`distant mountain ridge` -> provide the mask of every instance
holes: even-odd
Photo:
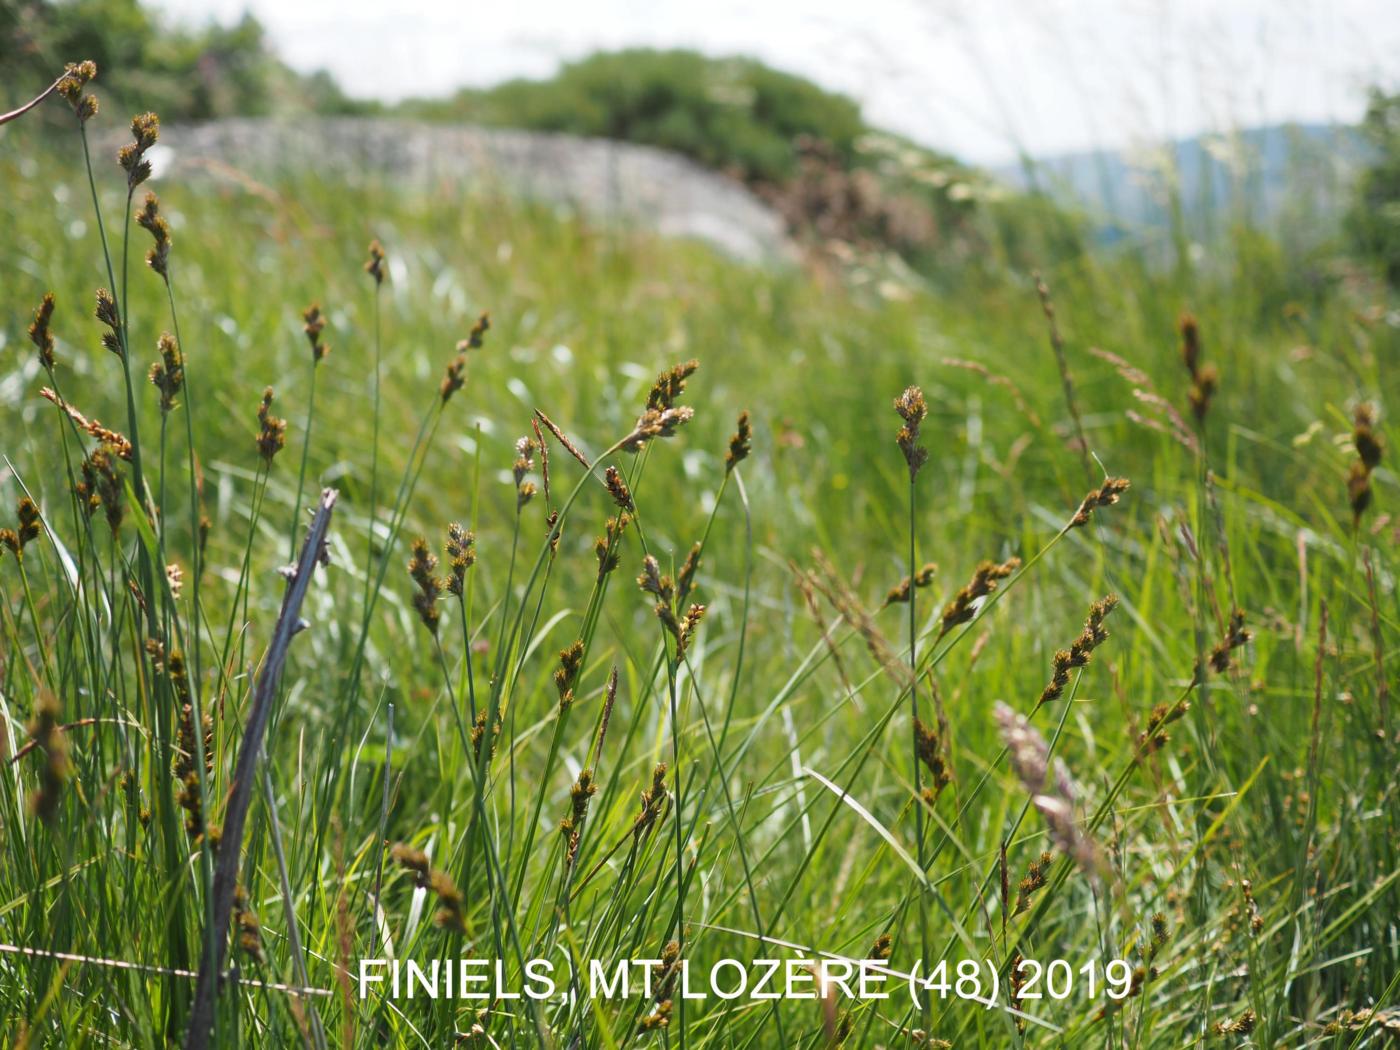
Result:
[[[1037,159],[1029,165],[1004,165],[993,170],[995,175],[1019,189],[1038,189],[1085,212],[1103,241],[1171,227],[1174,207],[1179,206],[1186,231],[1198,239],[1240,220],[1271,227],[1282,219],[1332,228],[1346,206],[1353,179],[1370,154],[1358,127],[1336,124],[1288,124],[1245,129],[1229,134],[1204,134],[1154,147],[1072,153]]]

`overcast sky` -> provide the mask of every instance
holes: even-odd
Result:
[[[635,45],[692,47],[714,54],[749,54],[854,96],[871,121],[976,162],[1004,162],[1022,148],[1036,156],[1104,146],[1123,147],[1204,131],[1285,121],[1356,120],[1363,110],[1366,84],[1400,84],[1400,4],[1392,0],[754,0],[496,0],[157,0],[158,5],[180,21],[233,20],[250,9],[267,28],[278,52],[298,70],[329,69],[351,95],[386,98],[447,93],[459,85],[487,85],[512,76],[547,76],[562,62],[597,49]]]

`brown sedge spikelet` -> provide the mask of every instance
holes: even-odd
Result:
[[[145,256],[148,267],[168,282],[169,257],[172,245],[168,222],[160,212],[158,198],[154,193],[148,191],[145,196],[141,210],[136,215],[136,222],[151,235],[154,243]]]
[[[1201,345],[1198,321],[1193,315],[1186,313],[1181,316],[1178,325],[1181,342],[1181,353],[1183,361],[1191,377],[1191,386],[1188,393],[1188,400],[1198,423],[1203,423],[1208,413],[1211,401],[1218,387],[1219,374],[1215,366],[1201,364]]]
[[[931,585],[936,575],[937,567],[935,563],[925,563],[912,578],[907,576],[897,585],[889,590],[884,601],[884,606],[895,604],[908,603],[913,589],[922,589]]]
[[[565,868],[572,868],[576,859],[589,802],[597,789],[591,769],[584,769],[580,773],[571,790],[571,806],[569,815],[560,821],[560,830],[565,839]]]
[[[56,91],[71,107],[80,124],[84,124],[98,112],[98,104],[95,97],[84,92],[85,86],[98,76],[97,64],[89,59],[78,63],[67,63],[65,69],[65,73],[58,83]]]
[[[978,565],[970,581],[956,593],[953,599],[945,605],[941,617],[940,638],[955,627],[972,620],[976,614],[975,602],[996,590],[1000,581],[1009,577],[1021,566],[1021,560],[1015,556],[1001,563],[985,560]]]
[[[464,529],[460,524],[453,522],[448,526],[445,550],[449,565],[449,575],[447,579],[447,590],[453,595],[461,599],[464,595],[464,584],[466,572],[475,564],[476,559],[475,538],[472,532]]]
[[[257,415],[260,428],[256,441],[257,451],[266,464],[270,466],[278,452],[283,448],[285,443],[286,421],[272,414],[270,409],[274,399],[274,389],[268,385],[263,393]]]
[[[667,800],[665,784],[666,765],[661,763],[654,767],[650,788],[641,792],[641,809],[634,821],[632,828],[633,839],[640,839],[653,828]]]
[[[689,607],[681,621],[677,635],[677,653],[678,657],[685,653],[694,637],[707,611],[707,607],[703,604],[693,603]]]
[[[237,935],[237,943],[240,950],[259,963],[264,963],[260,921],[257,916],[250,908],[247,893],[242,885],[236,885],[234,891],[233,920]]]
[[[1190,709],[1190,703],[1184,698],[1171,705],[1163,704],[1157,705],[1151,710],[1146,727],[1137,737],[1137,748],[1140,755],[1154,752],[1161,749],[1168,741],[1170,737],[1166,730],[1167,726],[1181,719]]]
[[[598,563],[598,572],[597,577],[599,581],[616,569],[620,563],[620,556],[617,549],[622,535],[632,520],[630,515],[624,512],[614,517],[609,517],[606,522],[604,535],[595,539],[595,553]]]
[[[1118,599],[1116,595],[1111,594],[1092,604],[1082,632],[1072,643],[1068,650],[1059,650],[1054,654],[1052,676],[1039,698],[1037,708],[1045,704],[1060,699],[1069,681],[1071,670],[1088,666],[1094,650],[1106,640],[1108,635],[1103,625],[1107,617],[1117,607]]]
[[[916,386],[909,386],[894,402],[894,408],[904,422],[896,437],[896,442],[905,458],[908,467],[911,483],[928,458],[927,450],[917,444],[921,425],[927,415],[927,403],[921,390]]]
[[[515,444],[516,458],[513,464],[512,472],[517,494],[517,513],[533,498],[537,488],[532,481],[526,480],[528,473],[533,469],[534,463],[535,442],[530,436],[519,438]]]
[[[558,654],[559,666],[552,677],[558,691],[560,711],[566,710],[573,702],[573,688],[582,669],[585,651],[583,640],[577,640]]]
[[[167,413],[175,407],[177,396],[183,387],[184,379],[183,355],[175,339],[169,332],[163,332],[158,341],[159,361],[152,364],[149,373],[149,380],[160,393],[160,405],[162,413]]]
[[[372,239],[367,249],[368,257],[364,265],[364,270],[374,279],[376,287],[381,286],[387,275],[385,267],[386,255],[382,243],[377,239]]]
[[[623,450],[632,453],[640,452],[652,438],[669,438],[695,415],[693,409],[675,404],[685,389],[687,379],[699,368],[698,361],[690,360],[663,371],[658,377],[649,393],[645,409],[634,425],[633,429],[619,444]]]
[[[445,582],[435,574],[438,562],[436,556],[431,553],[426,539],[419,537],[414,540],[411,547],[412,556],[406,568],[418,589],[413,599],[414,607],[424,625],[432,634],[436,635],[440,617],[438,604]]]
[[[393,845],[390,851],[391,859],[403,869],[413,876],[415,887],[423,889],[428,888],[431,869],[429,859],[424,852],[401,842]]]
[[[329,353],[331,349],[330,345],[322,340],[322,335],[325,325],[325,319],[318,302],[314,302],[303,311],[303,330],[308,340],[312,354],[313,364],[319,364]]]
[[[1253,1032],[1257,1023],[1257,1015],[1253,1009],[1246,1009],[1236,1018],[1214,1023],[1211,1030],[1214,1035],[1247,1035]]]
[[[95,295],[95,316],[109,330],[102,334],[101,341],[105,349],[123,359],[125,354],[121,333],[121,324],[117,304],[111,293],[106,288],[98,288]]]
[[[725,462],[726,473],[730,472],[749,456],[752,448],[752,426],[749,412],[746,410],[739,413],[736,432],[730,437]]]
[[[456,347],[457,355],[446,367],[444,377],[440,386],[441,403],[445,405],[455,393],[462,388],[465,382],[465,370],[468,352],[483,346],[484,333],[490,328],[488,314],[482,313],[465,339],[459,340]]]
[[[129,190],[133,190],[151,176],[152,168],[145,154],[159,139],[160,122],[156,113],[147,111],[132,118],[130,129],[134,141],[121,147],[117,155],[118,163],[126,173]]]
[[[37,348],[40,362],[45,371],[52,372],[55,365],[54,345],[55,341],[50,329],[50,322],[56,305],[53,292],[46,292],[34,315],[34,319],[28,328],[28,336]]]
[[[1369,404],[1358,404],[1355,412],[1352,438],[1357,457],[1350,466],[1346,480],[1349,504],[1353,514],[1353,528],[1358,527],[1362,517],[1373,501],[1373,492],[1371,484],[1372,473],[1382,460],[1384,449],[1382,439],[1375,429],[1374,412]]]
[[[947,746],[941,729],[928,726],[916,717],[913,722],[917,756],[930,775],[929,787],[924,788],[923,797],[924,802],[931,806],[935,804],[943,789],[951,782],[952,778],[946,755]]]
[[[25,547],[42,533],[42,524],[41,515],[36,505],[30,497],[22,495],[17,504],[17,527],[13,529],[0,529],[0,546],[10,550],[17,560],[22,561]]]
[[[678,606],[684,603],[695,587],[695,578],[699,568],[703,549],[701,543],[697,541],[692,546],[676,577],[676,602]]]
[[[43,764],[40,768],[39,787],[31,796],[29,802],[32,813],[45,824],[52,824],[57,815],[64,787],[70,774],[67,746],[61,721],[61,710],[58,698],[48,690],[41,690],[35,708],[34,715],[27,728],[30,741],[43,757]]]
[[[1233,662],[1232,651],[1252,641],[1253,633],[1244,626],[1245,616],[1243,610],[1237,607],[1230,613],[1224,635],[1212,649],[1209,655],[1209,666],[1217,673],[1223,673],[1229,670]]]
[[[635,509],[629,488],[616,467],[610,465],[605,470],[604,481],[610,495],[617,507],[624,511],[634,511]]]
[[[1084,498],[1076,513],[1070,522],[1068,528],[1083,527],[1087,525],[1096,509],[1113,505],[1119,502],[1122,493],[1132,486],[1129,479],[1118,477],[1106,477],[1102,484],[1096,489],[1090,491]]]
[[[1042,852],[1039,857],[1028,865],[1026,873],[1019,883],[1013,915],[1019,915],[1028,908],[1036,892],[1047,884],[1049,869],[1053,861],[1053,855],[1049,852]]]

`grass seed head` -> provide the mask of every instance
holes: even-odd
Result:
[[[72,419],[76,426],[97,440],[102,447],[126,461],[131,461],[133,454],[131,442],[123,435],[104,426],[95,419],[90,419],[74,407],[66,402],[51,388],[43,387],[40,392],[42,396],[61,409]]]
[[[884,601],[884,605],[908,603],[914,589],[922,589],[931,585],[936,575],[937,567],[935,563],[925,563],[912,578],[907,576],[897,585],[889,590]]]
[[[1209,655],[1210,668],[1217,673],[1225,673],[1232,666],[1232,651],[1245,645],[1253,638],[1252,632],[1244,626],[1245,616],[1243,610],[1237,607],[1230,614],[1224,635],[1212,649]]]
[[[1178,327],[1181,339],[1181,353],[1183,361],[1191,377],[1191,386],[1188,392],[1188,399],[1198,423],[1204,421],[1208,413],[1211,401],[1217,389],[1219,379],[1218,370],[1212,365],[1202,365],[1201,360],[1201,343],[1198,323],[1190,313],[1181,316]]]
[[[676,601],[678,605],[684,603],[694,588],[696,575],[700,565],[703,546],[697,541],[691,548],[677,575],[676,582]]]
[[[577,640],[558,654],[559,666],[554,673],[553,678],[558,694],[561,711],[567,709],[573,702],[573,690],[582,668],[585,652],[583,640]]]
[[[52,824],[57,815],[63,791],[70,774],[67,744],[62,724],[60,702],[51,691],[41,689],[33,717],[27,728],[30,740],[44,760],[40,768],[39,787],[30,797],[30,809],[36,817],[46,824]]]

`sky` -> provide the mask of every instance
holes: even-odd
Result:
[[[869,121],[979,164],[1007,163],[1022,151],[1038,157],[1099,148],[1131,148],[1193,134],[1290,121],[1356,121],[1364,110],[1367,85],[1400,86],[1400,4],[1390,0],[773,0],[503,0],[154,0],[172,19],[189,24],[235,20],[249,10],[264,24],[279,55],[299,70],[328,69],[351,95],[388,99],[449,93],[460,85],[485,86],[514,76],[547,77],[563,62],[599,49],[629,46],[687,47],[718,55],[748,54],[856,98]]]

